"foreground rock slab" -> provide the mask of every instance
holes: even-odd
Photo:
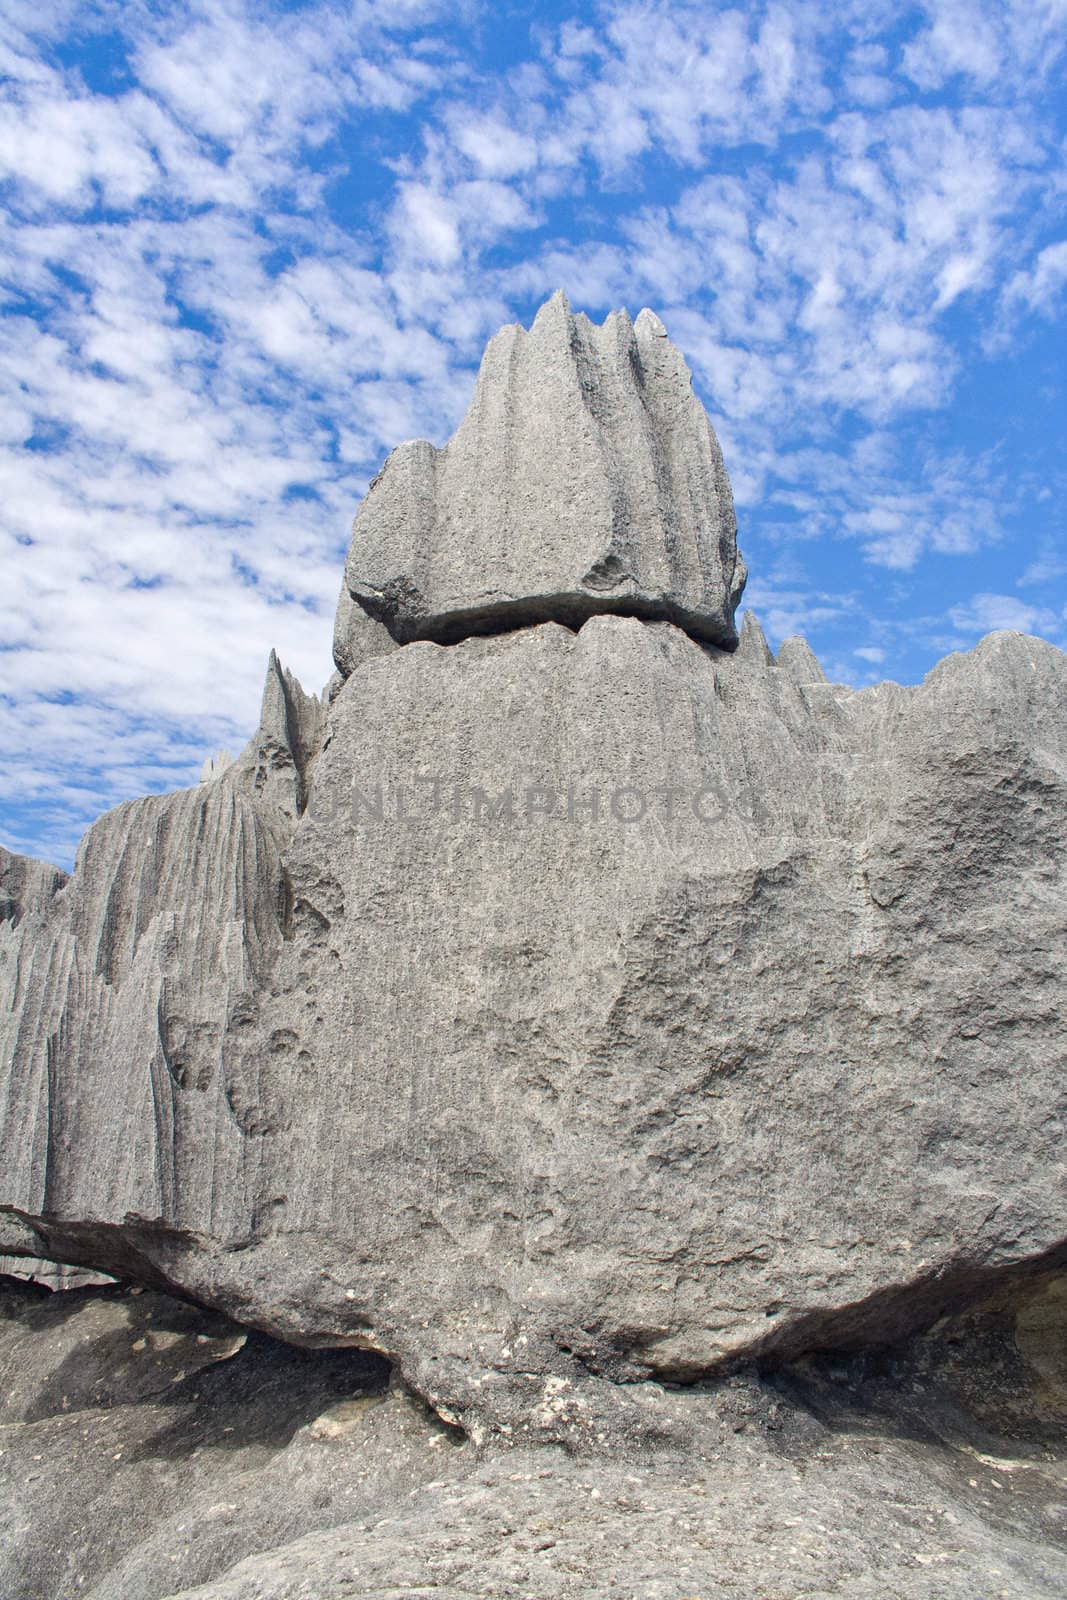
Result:
[[[8,1600],[192,1600],[307,1600],[313,1596],[416,1596],[436,1600],[598,1600],[823,1596],[1034,1600],[1067,1593],[1063,1507],[1067,1435],[1066,1294],[1063,1274],[1047,1274],[984,1299],[920,1337],[869,1356],[817,1360],[761,1380],[752,1374],[689,1389],[633,1385],[627,1431],[602,1430],[586,1452],[524,1447],[480,1453],[433,1419],[377,1358],[356,1352],[298,1352],[161,1294],[114,1289],[44,1296],[0,1279],[0,1583]]]
[[[61,1600],[91,1594],[95,1600],[156,1600],[176,1587],[212,1579],[241,1559],[292,1538],[367,1515],[380,1516],[411,1488],[459,1470],[463,1443],[391,1380],[387,1362],[362,1352],[301,1352],[160,1293],[126,1288],[75,1290],[52,1294],[0,1277],[0,1590],[7,1600]]]

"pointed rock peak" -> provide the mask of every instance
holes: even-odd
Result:
[[[273,649],[269,658],[261,704],[258,738],[269,740],[291,752],[298,765],[302,765],[310,753],[309,744],[314,742],[321,716],[321,705],[317,697],[306,693],[296,676],[283,666]]]
[[[200,777],[201,784],[211,783],[225,772],[233,763],[234,758],[231,753],[225,750],[220,750],[213,756],[206,758],[202,765]]]
[[[777,664],[797,684],[824,683],[828,681],[813,651],[802,636],[793,636],[782,642],[778,653]]]
[[[648,307],[641,310],[634,325],[638,337],[646,336],[664,339],[668,338],[666,327],[658,315]]]
[[[555,291],[550,298],[542,304],[535,316],[530,331],[534,333],[549,326],[565,325],[572,320],[573,314],[569,300],[564,290],[560,288]]]
[[[274,736],[289,749],[301,772],[316,752],[322,729],[323,707],[317,695],[306,693],[296,675],[284,667],[272,649],[264,691],[260,732]]]
[[[269,657],[263,693],[259,726],[246,748],[222,774],[235,784],[274,804],[284,817],[294,820],[305,808],[310,770],[321,746],[325,712],[319,697],[306,694],[296,676],[283,667],[274,649]]]
[[[355,520],[335,645],[339,670],[364,648],[349,632],[364,629],[360,612],[377,620],[399,644],[422,638],[450,644],[466,636],[554,620],[572,627],[603,611],[674,622],[699,639],[730,649],[738,643],[733,614],[744,582],[731,490],[716,436],[694,391],[684,359],[652,312],[643,312],[635,329],[626,312],[614,312],[599,326],[573,310],[561,289],[540,309],[528,334],[514,324],[500,331],[486,348],[469,412],[444,450],[416,441],[396,449],[372,484]]]
[[[272,649],[269,657],[261,701],[261,709],[259,726],[260,732],[268,732],[281,739],[286,740],[288,716],[285,677],[281,664],[276,652]]]
[[[754,612],[747,608],[743,617],[737,653],[738,658],[757,665],[770,667],[775,665],[775,658],[768,644],[761,626]]]

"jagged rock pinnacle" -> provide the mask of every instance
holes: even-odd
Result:
[[[695,637],[731,649],[738,643],[733,614],[747,576],[737,548],[732,494],[719,446],[683,359],[656,315],[645,309],[633,324],[625,311],[611,313],[600,327],[571,309],[561,290],[540,309],[530,329],[507,325],[488,343],[468,414],[443,450],[416,440],[396,448],[373,483],[355,520],[336,639],[336,659],[343,674],[354,651],[350,636],[360,624],[359,609],[380,621],[401,643],[424,638],[446,643],[473,634],[551,620],[574,626],[600,612],[674,621]]]

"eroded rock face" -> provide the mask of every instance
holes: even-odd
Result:
[[[321,736],[321,708],[271,656],[260,728],[242,755],[217,778],[191,790],[125,803],[103,817],[85,836],[73,877],[52,893],[28,902],[21,920],[0,925],[0,1050],[6,1063],[0,1125],[0,1182],[6,1203],[73,1221],[120,1220],[130,1213],[224,1236],[245,1231],[248,1208],[256,1204],[247,1180],[246,1087],[222,1073],[223,1038],[250,1006],[273,946],[283,941],[291,908],[280,856],[299,811]],[[120,1251],[117,1271],[139,1271]],[[11,1216],[6,1229],[14,1242],[22,1230]],[[91,1249],[75,1265],[98,1266]]]
[[[389,1352],[444,1412],[473,1426],[513,1424],[555,1374],[691,1376],[748,1359],[902,1334],[1000,1271],[1029,1264],[1067,1239],[1062,1122],[1064,656],[1047,644],[1003,634],[943,663],[917,690],[887,685],[860,693],[796,679],[760,649],[711,653],[673,626],[605,615],[575,633],[553,624],[447,647],[421,642],[364,663],[336,696],[296,826],[223,778],[194,792],[122,808],[91,831],[79,868],[44,923],[20,923],[5,962],[11,1024],[4,1163],[13,1247],[173,1284],[294,1340],[369,1342]]]
[[[572,312],[561,291],[541,309],[529,332],[516,324],[501,329],[486,349],[470,411],[444,450],[415,440],[393,450],[357,514],[346,570],[347,593],[399,640],[454,640],[475,632],[548,620],[576,625],[593,614],[609,611],[677,621],[695,636],[729,647],[736,643],[733,613],[746,578],[737,547],[732,494],[717,440],[692,386],[688,368],[657,317],[646,309],[633,324],[625,312],[612,313],[601,327]],[[344,617],[334,648],[341,672],[361,649],[362,624],[358,614]]]
[[[580,628],[491,609],[472,615],[441,580],[471,638],[404,643],[399,610],[384,625],[342,597],[340,669],[326,708],[271,659],[259,732],[237,760],[194,790],[119,806],[89,831],[70,882],[27,896],[0,926],[0,1249],[178,1289],[298,1344],[365,1344],[395,1357],[410,1383],[475,1435],[525,1429],[562,1442],[597,1425],[558,1398],[558,1386],[693,1377],[903,1336],[1000,1281],[1057,1264],[1067,1238],[1063,986],[1067,656],[1040,641],[1003,633],[941,663],[922,685],[852,691],[827,683],[803,640],[773,656],[751,616],[732,651],[710,643],[693,610],[624,616],[606,588]],[[445,467],[443,506],[484,505],[495,482],[503,528],[539,460],[525,385],[545,366],[545,427],[572,441],[576,478],[609,486],[589,512],[593,529],[624,478],[642,559],[666,540],[683,567],[642,567],[641,592],[663,599],[689,559],[665,531],[690,486],[695,551],[725,525],[709,434],[653,318],[592,329],[555,301],[528,336],[507,329]],[[613,477],[594,468],[639,389],[643,407],[681,409],[655,439],[703,439],[710,454],[640,455]],[[459,547],[406,522],[402,495],[383,551],[403,533],[431,573],[461,572]],[[473,540],[466,579],[497,595],[496,555]],[[578,524],[564,521],[543,549],[592,559]],[[548,478],[529,515],[563,515]],[[665,492],[655,505],[641,498],[651,472]]]

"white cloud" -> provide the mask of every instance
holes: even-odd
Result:
[[[948,614],[954,627],[964,634],[981,634],[997,630],[1012,630],[1030,634],[1058,636],[1063,632],[1064,616],[1051,608],[1027,604],[1012,596],[984,593],[975,595],[969,602],[951,607]]]
[[[21,182],[35,191],[38,203],[55,202],[65,205],[87,205],[97,188],[105,205],[126,209],[157,185],[158,171],[153,158],[120,106],[94,98],[68,98],[57,75],[51,73],[46,81],[36,80],[27,92],[13,94],[0,108],[0,177]]]
[[[776,573],[772,570],[766,577],[753,577],[746,590],[743,604],[755,612],[773,648],[777,648],[783,639],[799,634],[809,638],[837,625],[847,618],[855,618],[858,611],[857,599],[853,594],[828,592],[792,582],[788,573]]]
[[[716,350],[717,384],[733,382],[720,401],[728,411],[764,412],[769,388],[784,416],[809,407],[841,406],[879,420],[903,411],[944,405],[958,364],[940,324],[945,312],[962,297],[989,287],[1015,253],[1010,220],[1046,181],[1046,155],[1007,113],[970,114],[910,107],[875,116],[852,112],[829,123],[823,154],[809,154],[785,172],[758,169],[746,179],[712,176],[690,186],[672,208],[642,208],[623,225],[628,243],[549,244],[514,280],[546,291],[561,283],[604,304],[655,301],[689,339]]]
[[[535,140],[498,120],[490,118],[468,118],[458,114],[452,125],[452,134],[458,149],[473,162],[482,175],[492,178],[509,178],[528,171],[537,165],[538,154]]]
[[[1062,543],[1055,545],[1051,539],[1046,539],[1041,542],[1039,553],[1036,559],[1029,563],[1017,581],[1018,587],[1028,587],[1034,585],[1051,583],[1067,574],[1067,550]]]
[[[423,184],[407,183],[400,190],[393,225],[393,234],[409,253],[433,265],[449,266],[458,262],[461,252],[459,229],[451,208],[445,197]]]
[[[928,20],[902,53],[905,69],[915,83],[928,90],[940,88],[957,74],[999,92],[1033,85],[1034,79],[1049,74],[1067,45],[1067,7],[1062,0],[1002,0],[995,8],[984,5],[981,0],[927,0],[923,8]]]
[[[1057,302],[1067,284],[1067,239],[1047,246],[1039,252],[1031,267],[1018,272],[1009,280],[1005,292],[1005,301],[1008,308],[1024,304],[1030,309],[1050,317],[1055,314]]]

